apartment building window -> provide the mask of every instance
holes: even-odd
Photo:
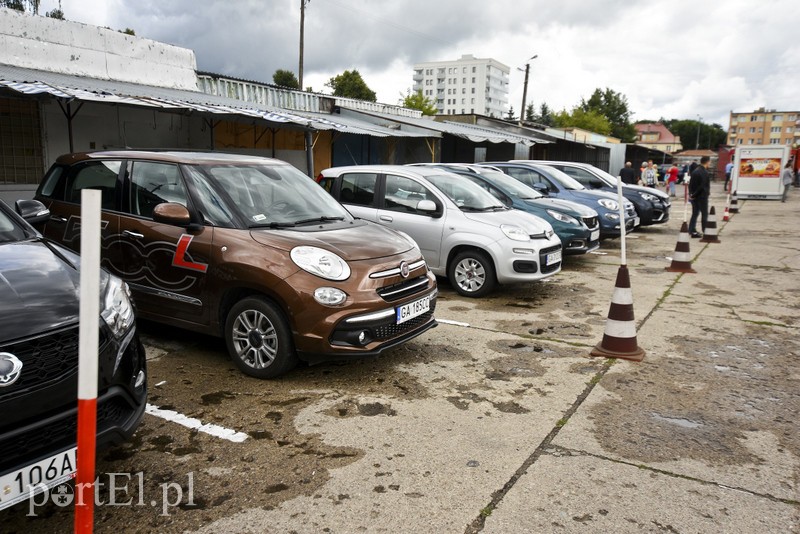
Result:
[[[780,143],[780,139],[776,138],[772,138],[774,139],[770,139],[770,144],[778,144]]]
[[[462,83],[465,84],[468,82],[466,80],[468,79],[465,77],[462,78]]]
[[[472,77],[471,79],[471,83],[474,83],[472,84],[476,83],[476,77]]]
[[[474,65],[472,68],[472,73],[476,73],[476,68]]]
[[[464,98],[461,99],[461,104],[465,104],[466,103],[466,99]],[[462,111],[463,113],[463,110]]]
[[[738,133],[743,133],[744,131],[744,127],[739,127],[738,129]]]
[[[790,139],[786,139],[785,143],[786,145],[790,145],[792,144],[792,140]]]
[[[750,122],[756,122],[758,120],[758,116],[754,115],[751,115],[750,120]]]
[[[794,129],[793,127],[786,127],[786,133],[791,133],[795,130]]]
[[[469,103],[474,104],[475,102],[475,98],[471,98],[471,102]]]
[[[739,145],[743,144],[743,139],[738,139],[738,143]]]
[[[476,90],[474,87],[472,88],[471,89],[471,93],[474,94],[475,94]]]
[[[466,94],[466,88],[462,88],[462,94]]]
[[[755,133],[756,130],[755,127],[750,127],[749,132],[751,133]]]
[[[763,133],[763,127],[759,127],[758,129],[758,133]]]
[[[774,115],[773,114],[772,119],[773,122],[782,121],[783,119],[782,115]]]
[[[467,72],[467,68],[465,65],[462,69],[462,73],[466,73]]]
[[[754,140],[753,139],[749,139],[748,142],[749,145],[753,145],[754,144]]]

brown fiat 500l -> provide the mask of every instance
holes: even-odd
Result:
[[[225,338],[234,363],[246,374],[262,378],[274,377],[292,368],[299,358],[311,362],[375,354],[412,338],[436,325],[433,315],[437,293],[436,282],[415,242],[408,236],[353,217],[312,180],[287,163],[275,159],[218,153],[111,151],[64,155],[51,167],[35,195],[52,213],[43,228],[44,235],[77,251],[80,246],[80,191],[85,188],[102,190],[102,265],[129,283],[140,317]]]

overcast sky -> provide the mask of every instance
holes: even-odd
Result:
[[[397,104],[401,94],[412,87],[413,63],[459,59],[464,54],[496,59],[510,68],[509,102],[518,115],[521,103],[524,75],[520,69],[532,55],[527,100],[538,108],[543,101],[553,110],[570,109],[598,88],[609,88],[627,97],[633,120],[696,119],[728,127],[729,111],[744,112],[760,108],[796,111],[800,109],[800,1],[796,0],[666,0],[312,0],[306,5],[304,84],[323,94],[331,92],[323,83],[347,69],[357,69],[382,103]],[[119,29],[134,28],[136,35],[192,49],[196,55],[198,70],[269,83],[276,68],[298,71],[300,0],[61,0],[66,19]],[[41,14],[57,5],[57,0],[41,0]]]

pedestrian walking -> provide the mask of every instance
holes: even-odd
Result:
[[[665,177],[666,185],[665,189],[668,194],[672,197],[676,197],[676,185],[678,181],[678,175],[679,171],[676,165],[672,164],[668,170]]]
[[[630,161],[626,161],[625,165],[619,172],[619,176],[622,182],[626,184],[632,185],[636,185],[636,175],[635,171],[632,167],[632,163]]]
[[[708,169],[710,162],[709,156],[702,156],[699,163],[691,174],[689,182],[689,199],[692,205],[692,212],[689,223],[690,236],[693,238],[699,238],[704,235],[696,230],[697,217],[700,216],[703,233],[705,232],[707,224],[708,212],[708,201],[710,193],[710,179]]]
[[[732,157],[730,161],[726,164],[725,169],[725,179],[723,191],[728,192],[728,186],[731,176],[734,165],[734,158]]]
[[[642,179],[647,187],[651,187],[655,188],[657,184],[657,172],[651,160],[647,165],[643,171],[643,175]]]
[[[785,202],[787,197],[789,188],[792,184],[794,180],[794,173],[792,167],[792,163],[790,160],[785,166],[782,173],[783,192],[781,201]]]

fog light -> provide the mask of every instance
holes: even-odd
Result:
[[[322,287],[316,289],[314,293],[314,298],[319,303],[328,306],[335,306],[344,303],[347,297],[346,293],[339,289],[330,287]]]
[[[615,213],[607,213],[604,215],[606,219],[610,220],[615,221],[619,220],[619,214]]]
[[[361,331],[358,336],[358,342],[363,345],[364,345],[367,339],[367,332],[365,331]]]
[[[140,388],[144,385],[146,377],[144,370],[140,370],[137,375],[136,378],[134,385],[135,389],[139,389]]]
[[[513,252],[517,254],[535,254],[535,251],[530,249],[519,248],[515,248],[514,247]]]

